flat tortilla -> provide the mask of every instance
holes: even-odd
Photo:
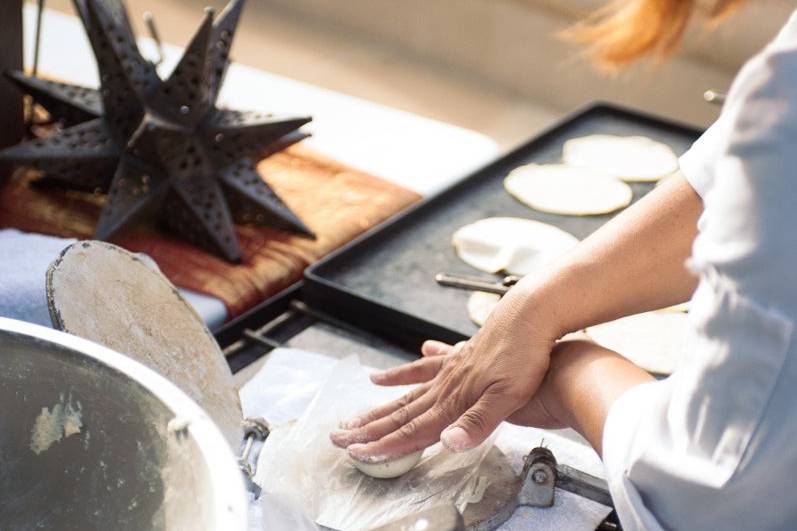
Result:
[[[528,164],[512,170],[504,181],[505,189],[519,201],[536,210],[557,214],[580,216],[606,214],[628,206],[633,199],[633,192],[627,184],[615,178],[583,168],[578,168],[562,164]]]
[[[629,182],[653,182],[678,171],[678,158],[672,149],[667,145],[643,136],[620,136],[600,134],[571,139],[565,142],[563,148],[563,161],[569,165],[588,169]]]
[[[487,292],[475,291],[470,296],[467,303],[467,308],[468,316],[477,326],[483,326],[487,319],[498,304],[501,298],[499,295]]]
[[[452,235],[452,242],[458,256],[466,263],[480,270],[490,273],[504,272],[522,276],[542,269],[578,244],[578,238],[552,225],[528,219],[504,217],[494,217],[480,220],[460,228]]]
[[[595,341],[603,346],[619,353],[640,367],[652,373],[667,375],[675,371],[681,364],[687,352],[687,340],[689,327],[687,313],[676,311],[663,310],[634,315],[588,328],[587,333]]]

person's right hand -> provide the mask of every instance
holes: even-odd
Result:
[[[540,417],[532,419],[539,425],[549,426],[552,421],[535,404],[533,398],[548,369],[550,353],[557,337],[555,323],[549,322],[550,312],[539,313],[535,309],[532,292],[521,281],[501,301],[483,328],[468,341],[453,347],[436,342],[426,344],[423,359],[371,376],[374,382],[381,385],[420,384],[417,388],[398,400],[370,411],[341,425],[342,429],[332,433],[331,438],[336,445],[347,448],[352,458],[373,462],[385,461],[428,447],[439,440],[451,451],[469,450],[484,441],[501,422],[522,410],[535,412]],[[531,402],[530,410],[523,409]]]
[[[545,399],[547,395],[545,391],[545,384],[548,379],[547,375],[535,394],[521,407],[504,420],[516,425],[534,427],[545,429],[557,429],[566,427],[565,423],[554,415]],[[442,367],[445,363],[449,362],[454,354],[465,345],[465,341],[454,345],[449,345],[440,341],[429,340],[422,345],[422,356],[427,357],[436,357],[435,363],[428,364],[430,370],[436,367]],[[373,380],[379,385],[388,386],[403,385],[403,379],[398,372],[392,374],[388,371],[376,374]],[[567,335],[571,339],[588,339],[585,333]]]

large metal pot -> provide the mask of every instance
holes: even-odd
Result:
[[[224,436],[192,400],[160,375],[125,356],[72,335],[0,317],[0,529],[119,530],[212,530],[237,531],[246,529],[247,499],[239,471]]]

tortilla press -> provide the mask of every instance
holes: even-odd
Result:
[[[204,409],[221,431],[232,449],[242,448],[237,465],[249,482],[249,490],[258,496],[258,489],[250,479],[254,476],[257,450],[270,433],[268,424],[262,419],[242,419],[242,411],[230,371],[218,346],[200,318],[161,273],[147,264],[144,258],[104,242],[85,241],[69,246],[50,267],[47,274],[47,299],[53,323],[58,328],[125,354],[169,380]],[[522,475],[518,478],[498,448],[493,448],[484,460],[480,474],[487,475],[489,484],[479,502],[470,504],[463,514],[444,519],[445,509],[434,512],[439,518],[430,520],[428,515],[413,515],[384,529],[418,529],[417,522],[426,522],[427,529],[460,529],[483,530],[495,529],[510,516],[518,505],[549,506],[554,503],[554,486],[578,486],[587,496],[607,504],[608,494],[600,489],[600,480],[583,475],[582,481],[573,481],[570,471],[558,465],[548,450],[537,448],[528,455]],[[210,424],[197,407],[188,414],[179,414],[167,419],[165,428],[175,441],[190,438],[195,426]],[[137,429],[135,414],[117,414],[120,420],[131,424],[125,433]],[[247,503],[243,489],[239,488],[240,497],[235,504]],[[237,529],[233,524],[205,529]],[[114,394],[112,389],[109,393],[109,404],[113,404]],[[229,475],[229,463],[220,463]],[[92,377],[92,371],[86,371],[85,377]],[[228,488],[230,497],[237,491]],[[190,529],[203,529],[198,525]]]
[[[411,531],[423,529],[438,531],[487,531],[496,529],[506,522],[519,506],[546,508],[554,506],[556,488],[564,489],[607,506],[613,506],[605,482],[601,479],[564,465],[558,464],[552,452],[547,448],[540,446],[531,450],[524,460],[524,466],[520,476],[515,475],[501,451],[494,446],[481,464],[479,474],[488,474],[490,485],[479,502],[468,505],[461,515],[453,505],[439,506],[376,528],[371,531]],[[620,529],[607,519],[597,529],[602,531]]]
[[[201,318],[172,285],[145,256],[134,254],[109,243],[97,241],[82,241],[67,247],[49,267],[46,278],[47,302],[54,327],[122,353],[154,370],[172,382],[203,408],[223,433],[231,449],[242,449],[237,463],[251,490],[257,495],[257,487],[251,482],[254,472],[253,443],[265,440],[270,431],[265,419],[244,418],[232,375],[222,352]],[[185,431],[195,419],[188,417],[176,417],[169,422],[170,429],[176,432]]]

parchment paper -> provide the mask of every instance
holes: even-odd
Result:
[[[285,424],[302,416],[335,367],[336,359],[320,354],[293,349],[280,348],[271,352],[265,365],[241,390],[240,396],[245,415],[266,417],[273,425]],[[506,454],[515,472],[520,472],[524,455],[542,442],[553,451],[559,461],[592,474],[601,476],[603,465],[595,452],[570,432],[541,430],[504,424],[495,444]],[[609,508],[557,488],[555,506],[549,509],[542,509],[526,507],[518,508],[509,520],[498,529],[502,531],[547,531],[552,529],[592,531],[609,512]],[[298,508],[277,495],[265,493],[260,504],[254,502],[253,510],[258,518],[252,518],[251,531],[295,531],[306,527],[296,525]],[[276,512],[269,501],[276,498],[282,508]],[[263,521],[264,514],[271,516]],[[268,473],[261,469],[260,475]],[[265,520],[270,525],[263,527]]]
[[[405,475],[389,480],[369,478],[354,468],[346,453],[332,444],[327,436],[341,421],[407,392],[410,387],[386,388],[373,385],[356,357],[352,356],[337,363],[299,420],[290,427],[275,428],[261,452],[255,481],[262,487],[265,495],[277,494],[302,509],[317,523],[338,530],[352,530],[369,529],[444,503],[454,503],[462,510],[484,485],[479,484],[476,471],[483,458],[493,443],[492,438],[472,451],[461,453],[451,453],[438,444],[427,449],[420,464]]]

